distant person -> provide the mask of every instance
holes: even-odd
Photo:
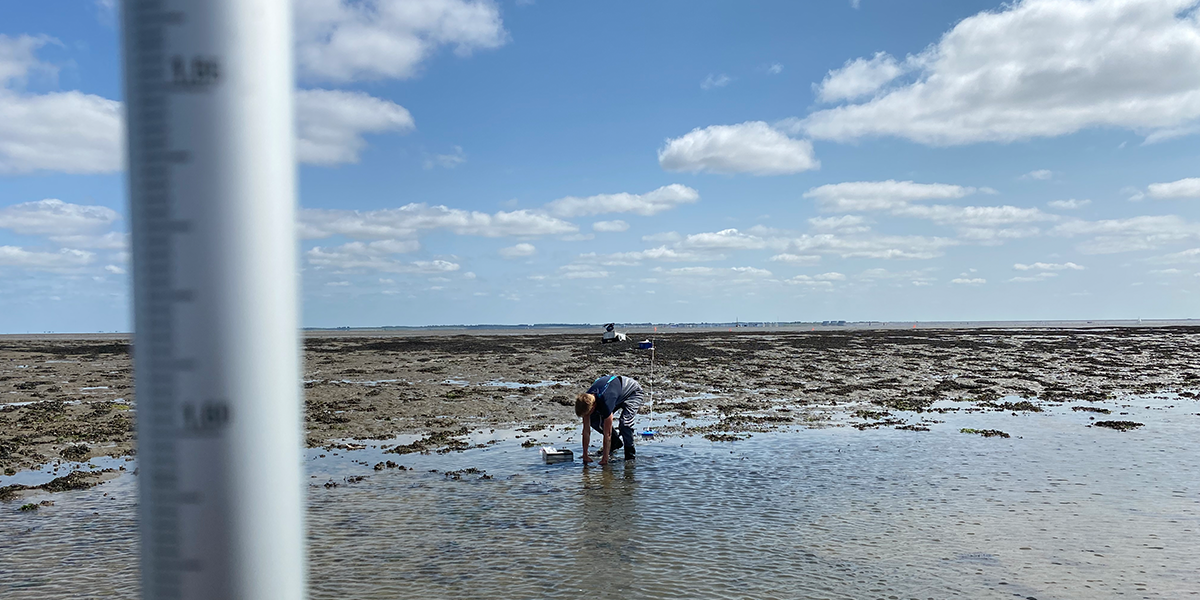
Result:
[[[632,425],[635,417],[643,402],[641,385],[632,377],[611,375],[598,378],[586,392],[578,394],[575,405],[575,412],[583,421],[583,463],[588,464],[591,460],[588,453],[590,440],[590,430],[594,429],[603,435],[600,465],[606,465],[611,453],[624,447],[625,460],[633,460],[635,456]],[[619,437],[613,439],[613,415],[620,410],[619,425]]]

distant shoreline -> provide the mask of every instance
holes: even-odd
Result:
[[[751,322],[707,323],[651,323],[617,324],[618,331],[636,335],[678,332],[696,332],[831,331],[897,329],[1069,329],[1187,327],[1200,326],[1200,319],[1035,320],[997,321],[847,321],[844,325],[831,322]],[[328,328],[305,327],[300,330],[306,338],[407,336],[598,334],[603,331],[604,324],[549,324],[515,325],[472,325],[393,326]],[[47,333],[0,333],[0,339],[20,340],[43,339],[118,340],[130,338],[129,332],[86,333],[80,332],[51,332]]]

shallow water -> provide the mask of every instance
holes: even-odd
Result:
[[[0,487],[15,484],[30,486],[37,486],[48,482],[58,477],[66,475],[74,471],[90,472],[108,469],[134,468],[132,457],[123,457],[97,456],[83,462],[67,461],[49,463],[37,470],[28,470],[20,471],[11,476],[0,475]]]
[[[537,388],[557,385],[570,386],[571,382],[558,381],[552,380],[545,380],[529,383],[492,379],[483,384],[487,386],[508,388],[513,389],[518,389],[527,387],[532,388]]]
[[[776,598],[1010,598],[1185,597],[1200,591],[1200,556],[1195,550],[1200,521],[1199,403],[1173,398],[1144,401],[1105,418],[1136,420],[1148,426],[1126,433],[1087,427],[1090,415],[1061,407],[1042,414],[977,413],[940,415],[931,432],[837,428],[770,433],[733,443],[711,443],[699,438],[669,438],[641,444],[637,463],[617,462],[607,469],[581,468],[579,462],[542,466],[537,448],[519,448],[518,439],[459,454],[396,457],[374,449],[312,452],[309,528],[312,598],[484,597],[552,597]],[[129,596],[136,588],[133,476],[127,476],[88,491],[49,495],[57,504],[29,515],[4,504],[0,513],[0,596],[13,598]],[[1014,437],[1002,440],[958,433],[962,427],[1003,429]],[[493,479],[448,478],[441,472],[468,467],[484,469]],[[369,465],[390,458],[414,469],[373,471]],[[559,442],[577,431],[536,432],[543,441]],[[356,474],[370,477],[355,484],[343,479]]]

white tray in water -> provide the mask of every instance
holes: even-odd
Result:
[[[562,448],[557,449],[550,446],[540,448],[540,452],[545,462],[549,463],[554,462],[565,462],[574,460],[573,450]]]

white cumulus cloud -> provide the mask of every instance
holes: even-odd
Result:
[[[527,243],[519,243],[513,246],[503,248],[499,250],[499,254],[505,258],[512,259],[526,257],[534,255],[536,253],[536,249],[534,245]]]
[[[561,276],[568,279],[599,279],[609,277],[610,273],[606,270],[597,268],[590,265],[582,264],[571,264],[560,267]]]
[[[890,210],[904,206],[913,201],[958,199],[978,192],[977,188],[938,183],[926,184],[904,181],[887,180],[885,181],[865,181],[828,184],[813,188],[804,193],[803,197],[816,200],[822,210],[848,212],[859,211]]]
[[[813,253],[837,255],[843,258],[904,259],[924,260],[942,256],[945,248],[960,243],[955,240],[937,237],[884,235],[868,236],[845,236],[834,234],[824,234],[810,235],[806,234],[786,240],[786,249],[788,254],[804,255]]]
[[[886,84],[902,74],[905,70],[893,57],[883,52],[878,52],[871,59],[859,58],[848,61],[840,68],[829,72],[820,85],[814,85],[819,100],[823,102],[831,102],[854,99],[874,93]]]
[[[838,217],[817,217],[808,219],[809,224],[815,229],[820,230],[833,231],[837,231],[845,233],[858,233],[870,230],[865,224],[865,219],[855,215],[845,215]]]
[[[1082,236],[1091,238],[1079,244],[1078,249],[1086,254],[1106,254],[1154,249],[1169,243],[1200,238],[1200,225],[1189,222],[1176,215],[1163,215],[1161,216],[1140,216],[1128,218],[1092,221],[1076,220],[1062,223],[1054,227],[1051,233],[1067,237]]]
[[[33,235],[52,235],[63,236],[93,234],[108,228],[121,218],[115,210],[101,206],[72,204],[56,199],[44,199],[42,200],[22,203],[0,208],[0,228],[8,229],[20,234]]]
[[[552,201],[544,207],[551,213],[559,217],[574,217],[613,213],[632,213],[644,216],[651,216],[671,209],[677,206],[697,202],[700,197],[696,190],[680,184],[670,184],[644,194],[619,193],[615,194],[602,194],[586,197],[566,197]]]
[[[76,91],[29,94],[0,89],[0,173],[24,173],[43,170],[70,173],[107,173],[121,170],[123,163],[123,128],[120,103],[97,96]]]
[[[56,252],[50,252],[31,250],[15,246],[6,245],[0,247],[0,267],[15,267],[38,271],[49,271],[53,272],[69,270],[88,265],[93,262],[95,255],[91,252],[73,249],[62,249]]]
[[[1195,262],[1200,261],[1200,248],[1192,248],[1183,251],[1177,252],[1154,258],[1152,262],[1167,263],[1174,263]]]
[[[598,221],[593,223],[593,230],[599,232],[623,232],[629,229],[629,224],[622,220],[612,220],[610,221]]]
[[[1200,119],[1200,21],[1196,15],[1197,0],[1021,0],[963,19],[926,50],[903,61],[915,71],[915,77],[864,102],[817,111],[790,124],[812,138],[848,141],[870,136],[896,136],[931,145],[955,145],[989,141],[1004,142],[1069,134],[1091,127],[1114,127],[1148,133],[1185,128]],[[864,63],[887,61],[877,56]]]
[[[121,170],[123,160],[124,128],[121,102],[75,91],[29,94],[0,87],[0,173],[20,173],[43,170],[71,173],[104,173]],[[356,162],[365,145],[364,134],[406,133],[414,128],[413,118],[406,109],[392,102],[358,92],[335,90],[312,89],[296,91],[297,157],[301,162],[324,165]],[[31,53],[49,38],[7,38],[0,35],[0,85],[21,79],[39,64]]]
[[[35,52],[46,44],[59,44],[58,40],[45,36],[12,36],[0,35],[0,173],[22,173],[44,170],[72,173],[104,173],[120,170],[123,161],[121,104],[98,96],[75,91],[32,94],[17,89],[26,82],[30,73],[57,74],[57,68],[37,59]]]
[[[58,43],[56,39],[46,36],[37,36],[23,35],[15,37],[0,34],[0,86],[7,86],[11,84],[24,84],[28,78],[30,71],[40,71],[49,75],[57,75],[57,69],[51,65],[41,62],[36,56],[36,51],[48,43]]]
[[[682,235],[674,231],[664,232],[643,236],[642,241],[653,243],[676,243],[683,239]]]
[[[701,82],[700,87],[705,90],[722,87],[726,86],[733,81],[728,75],[722,74],[716,75],[710,74]]]
[[[680,238],[677,243],[678,247],[701,252],[710,252],[770,249],[780,252],[770,259],[777,262],[809,263],[817,261],[816,257],[823,254],[831,254],[847,258],[910,259],[931,259],[942,255],[944,248],[959,244],[957,240],[935,237],[864,234],[850,234],[842,232],[795,235],[785,231],[757,226],[745,232],[734,229],[693,234]]]
[[[909,285],[918,286],[925,286],[932,285],[937,279],[930,274],[937,270],[933,268],[897,272],[888,270],[881,268],[872,268],[864,271],[858,275],[858,279],[869,282],[873,282],[881,280],[906,281]]]
[[[1066,200],[1060,200],[1050,201],[1047,205],[1051,208],[1062,210],[1072,210],[1082,208],[1092,203],[1091,200],[1085,199],[1080,200],[1072,199],[1068,199]]]
[[[493,214],[449,208],[445,206],[429,206],[423,203],[413,203],[398,208],[363,211],[328,209],[305,209],[300,212],[300,231],[303,238],[317,239],[339,234],[358,239],[400,239],[413,238],[423,231],[446,230],[457,234],[487,237],[556,235],[577,232],[578,227],[568,222],[540,213],[527,210],[501,211]]]
[[[1152,198],[1161,199],[1187,199],[1200,198],[1200,178],[1186,178],[1171,182],[1150,184],[1147,188],[1147,195]]]
[[[422,166],[427,170],[437,167],[452,169],[466,162],[466,155],[460,146],[454,146],[453,151],[447,154],[437,154],[427,157]]]
[[[579,255],[576,262],[587,263],[595,263],[605,266],[636,266],[647,260],[670,262],[695,262],[709,260],[719,260],[725,258],[721,255],[701,254],[679,250],[663,246],[639,251],[604,254],[591,253]]]
[[[813,275],[800,275],[784,280],[788,283],[801,285],[825,287],[831,286],[833,281],[842,281],[847,278],[844,274],[836,272],[828,272],[823,274]]]
[[[920,184],[909,181],[888,180],[873,182],[851,182],[824,185],[807,191],[803,197],[815,199],[823,211],[886,211],[895,216],[930,220],[937,224],[957,228],[959,237],[987,244],[998,244],[1006,240],[1038,235],[1042,230],[1031,226],[1015,227],[1011,225],[1060,220],[1059,216],[1042,212],[1038,209],[1009,206],[966,206],[912,203],[917,201],[939,199],[957,199],[977,192],[994,193],[994,190],[945,184]],[[827,222],[816,219],[814,224]]]
[[[400,249],[395,245],[372,243],[351,242],[340,246],[332,247],[314,247],[306,252],[305,256],[309,264],[318,269],[327,269],[335,272],[358,271],[373,271],[389,273],[428,274],[446,273],[460,270],[460,265],[452,261],[442,260],[404,262],[392,257],[399,251],[412,251]]]
[[[1070,270],[1082,270],[1085,268],[1072,262],[1060,263],[1053,263],[1038,262],[1031,264],[1025,264],[1017,263],[1013,266],[1015,270],[1027,271],[1030,270],[1055,271]]]
[[[93,249],[124,250],[128,248],[128,234],[109,230],[121,218],[117,212],[104,206],[72,204],[56,199],[43,200],[21,203],[0,208],[0,229],[6,229],[22,235],[44,236],[63,247],[77,249]]]
[[[405,79],[417,75],[421,64],[443,46],[452,47],[457,55],[467,56],[476,50],[494,49],[504,45],[510,39],[503,26],[499,6],[493,0],[295,0],[297,58],[303,77],[339,82],[356,80]]]
[[[1058,276],[1058,273],[1049,271],[1044,271],[1031,276],[1017,276],[1009,279],[1008,282],[1023,283],[1044,281]]]
[[[938,224],[954,226],[979,228],[1018,223],[1055,220],[1060,217],[1045,213],[1036,208],[1023,208],[1011,206],[967,206],[963,207],[951,205],[909,205],[892,209],[892,215],[926,219]]]
[[[764,248],[768,246],[768,241],[761,237],[744,233],[732,228],[714,232],[708,232],[688,235],[680,243],[681,247],[703,250],[747,250]]]
[[[127,250],[130,244],[129,235],[125,233],[112,231],[102,234],[50,235],[49,239],[65,247],[83,249]]]
[[[772,276],[771,271],[750,266],[725,268],[694,266],[692,267],[683,267],[670,269],[663,271],[666,275],[678,277],[719,279],[727,281],[758,279]]]
[[[761,121],[750,121],[735,125],[718,125],[695,129],[681,137],[667,140],[665,146],[657,152],[660,165],[666,171],[698,172],[703,171],[728,174],[743,173],[758,175],[773,175],[790,174],[819,168],[820,164],[814,155],[810,141],[795,139]]]
[[[816,264],[820,262],[820,255],[800,255],[794,254],[782,253],[772,256],[769,260],[773,262],[783,262],[792,264],[807,265]]]
[[[328,165],[357,162],[361,151],[367,145],[362,135],[389,132],[407,133],[415,127],[410,112],[395,103],[358,92],[335,90],[312,89],[296,91],[297,139],[297,159],[312,164]]]

